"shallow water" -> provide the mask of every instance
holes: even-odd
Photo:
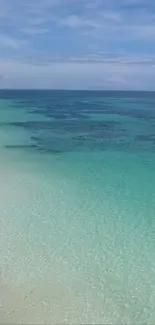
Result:
[[[155,206],[155,179],[154,175],[155,157],[155,93],[92,92],[8,91],[0,91],[0,102],[0,227],[1,231],[0,244],[0,297],[1,301],[0,320],[7,323],[67,323],[138,324],[155,322],[155,313],[154,309],[155,293],[154,279],[155,275],[155,220],[154,216]]]

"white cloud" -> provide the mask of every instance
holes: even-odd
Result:
[[[73,26],[73,28],[80,27],[96,27],[94,28],[98,27],[98,26],[97,22],[96,22],[92,20],[83,18],[84,17],[79,17],[75,15],[71,15],[64,18],[56,20],[58,24],[67,26],[72,28]]]
[[[0,38],[0,75],[5,76],[1,80],[1,84],[5,87],[29,87],[76,88],[110,87],[119,88],[143,88],[152,87],[155,81],[154,72],[154,57],[149,56],[153,50],[155,37],[155,10],[150,11],[151,5],[151,0],[101,0],[0,0],[0,27],[1,31]],[[10,58],[6,62],[5,57]]]
[[[0,35],[0,47],[3,48],[10,48],[14,50],[19,50],[21,45],[21,42],[18,40],[8,36],[2,35]]]
[[[49,32],[51,30],[47,28],[32,27],[27,27],[29,28],[25,28],[21,29],[21,32],[25,33],[23,34],[32,35],[45,34]]]
[[[120,85],[124,86],[128,85],[128,83],[126,79],[120,76],[113,76],[109,78],[107,78],[107,84],[109,83],[111,86],[112,88],[113,84],[116,88],[116,85],[120,86]]]
[[[113,11],[106,11],[102,13],[103,20],[109,21],[109,23],[120,23],[121,21],[121,17],[120,13]]]
[[[1,83],[1,87],[8,88],[36,88],[79,89],[90,89],[95,88],[106,89],[110,88],[113,89],[152,89],[155,82],[155,64],[153,65],[138,64],[130,62],[122,62],[118,61],[112,63],[107,61],[103,62],[71,62],[67,61],[50,63],[46,64],[41,63],[37,65],[30,63],[16,61],[0,60],[0,75],[3,76]]]

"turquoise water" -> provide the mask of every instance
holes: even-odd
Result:
[[[155,312],[154,308],[155,294],[155,184],[154,168],[155,164],[155,93],[126,92],[80,92],[46,91],[0,91],[0,227],[1,231],[0,244],[0,304],[0,321],[6,323],[38,324],[53,323],[126,324],[150,324],[155,322]]]

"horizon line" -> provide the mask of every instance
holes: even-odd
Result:
[[[138,89],[134,90],[130,89],[117,89],[119,90],[115,89],[116,90],[112,89],[70,89],[48,88],[0,88],[0,91],[68,91],[73,92],[71,91],[84,92],[155,92],[155,90],[148,90]]]

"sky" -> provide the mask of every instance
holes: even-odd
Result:
[[[94,89],[135,90],[155,90],[155,0],[0,0],[0,88],[71,89]]]

